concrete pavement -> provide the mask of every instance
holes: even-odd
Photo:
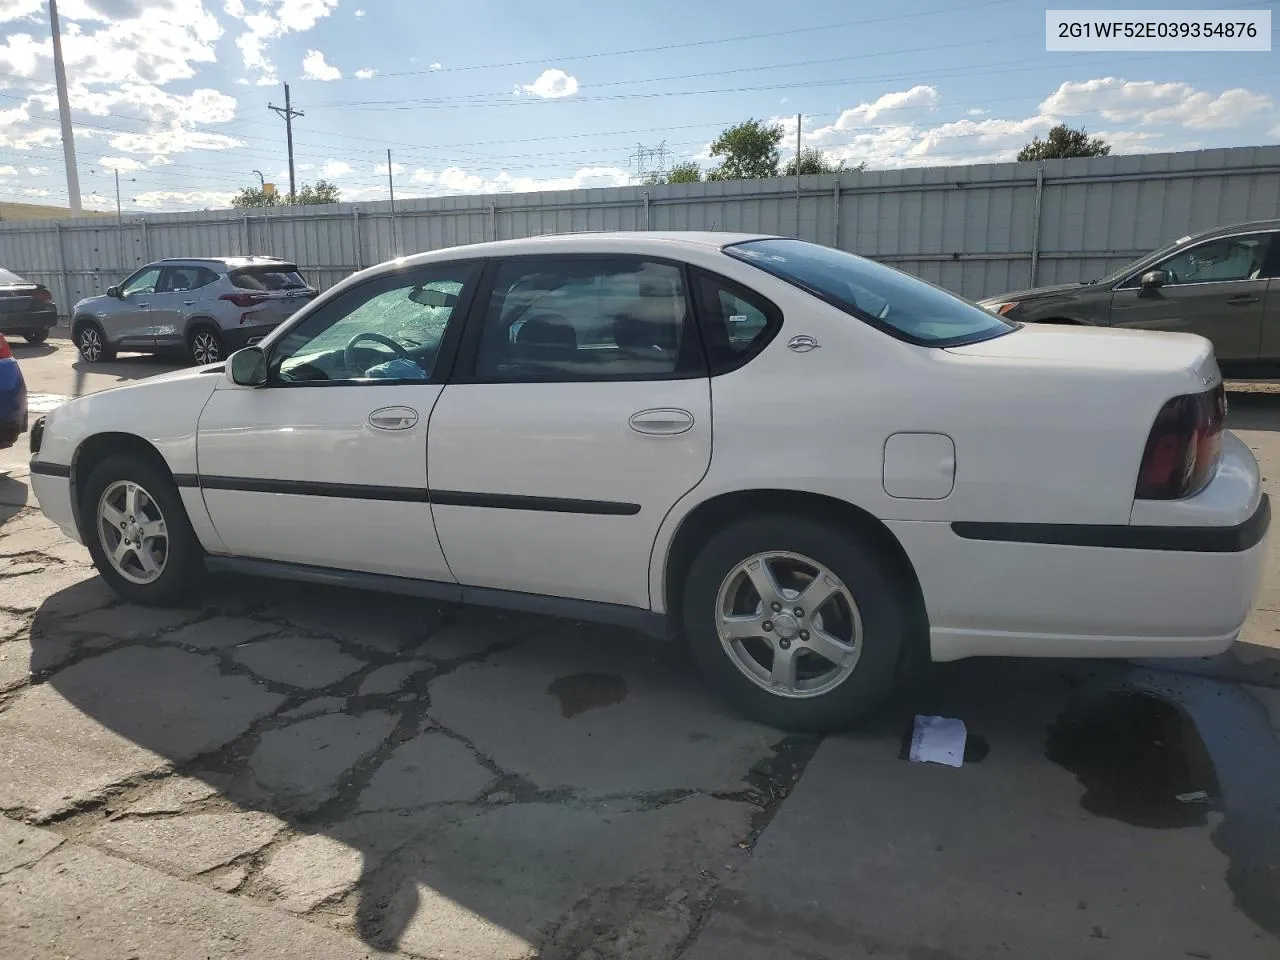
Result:
[[[31,506],[22,447],[0,454],[0,716],[0,931],[5,958],[250,958],[406,956],[440,958],[881,958],[959,960],[1009,956],[1056,958],[1273,958],[1280,949],[1280,660],[1272,655],[1280,623],[1280,566],[1273,561],[1247,643],[1217,661],[1156,664],[973,661],[940,666],[860,731],[824,740],[784,736],[734,715],[709,693],[680,649],[609,628],[241,578],[212,578],[196,604],[179,611],[121,605],[93,573],[83,548],[65,541]],[[77,374],[64,341],[46,349],[15,346],[34,394],[60,398],[167,368],[154,360],[122,357],[109,372]],[[900,757],[915,712],[961,717],[971,732],[970,756],[962,769],[910,764]],[[1258,454],[1270,482],[1280,450],[1280,394],[1232,391],[1232,422]]]

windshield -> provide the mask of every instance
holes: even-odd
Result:
[[[790,239],[767,239],[729,245],[724,252],[789,282],[900,339],[927,346],[950,346],[990,339],[1016,329],[1016,325],[938,287],[880,263],[816,244]]]

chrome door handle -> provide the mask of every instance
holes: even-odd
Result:
[[[403,406],[393,406],[378,409],[370,413],[368,420],[371,426],[378,430],[397,431],[412,428],[418,422],[419,416],[417,411]]]
[[[182,303],[187,306],[191,306],[196,304],[198,300],[186,300]]]
[[[695,422],[695,418],[689,411],[678,408],[654,408],[636,412],[629,419],[628,423],[631,429],[639,433],[650,435],[679,435],[691,429]]]
[[[150,306],[149,302],[139,302],[135,305],[139,308],[147,308]]]

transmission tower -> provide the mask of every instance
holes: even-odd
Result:
[[[632,175],[633,182],[642,183],[655,174],[660,176],[667,173],[669,154],[665,140],[655,146],[646,146],[637,142],[636,151],[629,158],[629,165],[636,171]]]

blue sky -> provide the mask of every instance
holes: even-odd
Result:
[[[793,145],[796,113],[802,113],[804,144],[875,169],[1010,160],[1022,144],[1061,120],[1108,137],[1118,154],[1280,141],[1280,53],[1046,53],[1043,4],[1017,0],[901,0],[895,4],[798,0],[783,4],[746,0],[655,0],[629,5],[569,0],[548,4],[422,0],[59,0],[83,191],[87,206],[115,207],[111,170],[120,169],[127,209],[166,210],[220,206],[258,171],[287,186],[283,123],[266,106],[283,103],[281,81],[290,81],[296,109],[295,150],[300,182],[327,176],[349,200],[386,198],[385,148],[393,150],[398,194],[408,196],[614,185],[629,182],[636,145],[666,145],[670,161],[707,159],[706,146],[722,127],[748,117],[780,119]],[[62,205],[67,200],[52,79],[47,0],[0,0],[0,198]],[[1275,2],[1203,0],[1197,8],[1275,8]],[[1127,8],[1170,6],[1129,0]]]

